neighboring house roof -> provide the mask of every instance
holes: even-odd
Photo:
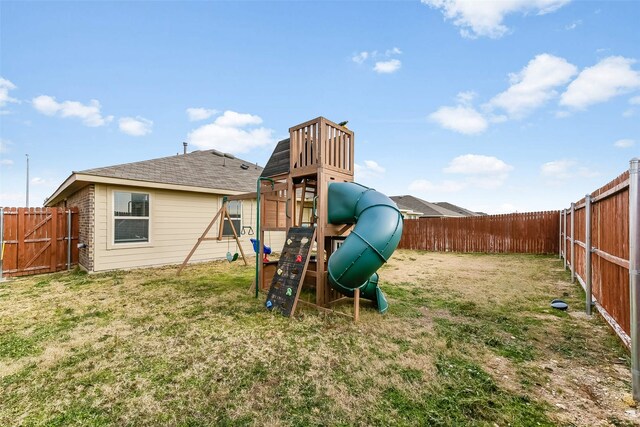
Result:
[[[469,210],[453,204],[446,202],[436,202],[437,205],[445,208],[452,211],[457,212],[465,216],[476,216],[487,215],[482,213],[474,212]]]
[[[401,208],[408,209],[422,213],[421,217],[460,217],[467,216],[445,208],[434,203],[431,203],[411,195],[403,195],[401,196],[393,196],[389,197]]]
[[[290,165],[290,139],[288,138],[278,142],[261,175],[263,177],[272,177],[283,174],[289,173]]]
[[[256,181],[263,169],[250,162],[213,150],[202,150],[189,153],[136,162],[72,172],[71,176],[55,191],[45,204],[52,205],[57,203],[69,194],[76,191],[91,182],[100,182],[136,186],[177,189],[188,191],[213,192],[222,192],[228,194],[234,194],[255,191]]]

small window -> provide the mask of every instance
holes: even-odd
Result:
[[[242,219],[242,201],[229,201],[227,204],[227,208],[234,227],[237,234],[240,234]],[[223,236],[229,236],[233,237],[233,231],[231,227],[227,218],[225,216],[223,226]]]
[[[145,193],[119,192],[114,192],[114,243],[137,243],[149,241],[149,194]]]

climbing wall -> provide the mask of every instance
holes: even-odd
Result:
[[[304,277],[308,266],[311,250],[315,237],[315,227],[293,227],[288,230],[287,236],[269,292],[267,296],[266,305],[267,309],[279,311],[284,316],[289,317],[294,313]]]

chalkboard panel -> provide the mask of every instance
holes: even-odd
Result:
[[[266,305],[267,309],[279,311],[283,316],[290,317],[295,308],[309,260],[310,251],[314,241],[315,233],[315,228],[309,227],[293,227],[289,229],[283,250],[280,257],[276,271],[273,277],[270,289],[267,296]]]

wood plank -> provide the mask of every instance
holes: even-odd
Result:
[[[592,203],[596,203],[614,195],[621,191],[626,190],[629,186],[629,181],[628,179],[618,184],[606,191],[596,196],[592,197]]]
[[[25,266],[26,260],[26,251],[24,239],[25,233],[25,216],[28,211],[24,208],[18,208],[17,225],[17,257],[16,270],[18,271],[22,270]]]
[[[626,269],[629,269],[629,261],[615,256],[607,253],[601,250],[595,248],[592,249],[592,253],[603,259]]]
[[[201,243],[222,213],[222,209],[220,209],[208,225],[187,256],[177,271],[177,275],[180,275],[182,271],[197,249]]]
[[[48,229],[48,234],[50,241],[49,245],[50,249],[50,267],[49,271],[53,272],[57,271],[58,251],[58,244],[57,240],[59,236],[64,233],[66,226],[66,221],[60,221],[59,214],[60,216],[60,210],[54,208],[49,215],[50,221]],[[45,225],[47,221],[39,223]]]

